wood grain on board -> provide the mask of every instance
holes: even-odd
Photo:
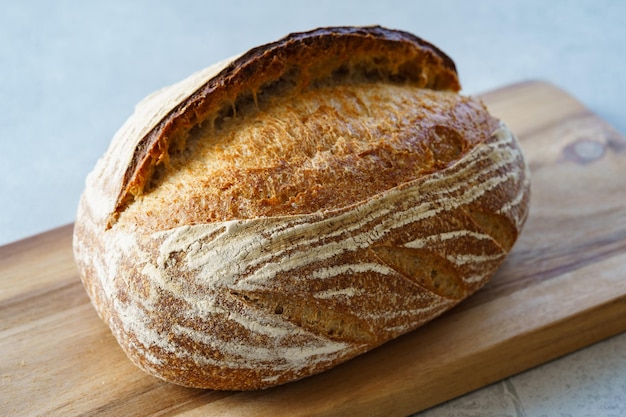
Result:
[[[127,359],[102,321],[98,318],[81,285],[71,255],[71,224],[0,248],[0,415],[209,415],[213,416],[254,415],[277,417],[282,415],[403,416],[422,410],[626,330],[626,139],[562,90],[543,82],[526,82],[502,88],[481,96],[493,113],[504,120],[519,137],[532,172],[532,198],[530,215],[522,236],[500,270],[485,288],[440,318],[411,333],[325,373],[290,384],[258,392],[218,392],[177,387],[144,374]]]

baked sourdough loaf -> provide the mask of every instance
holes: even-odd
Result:
[[[510,251],[528,214],[529,174],[518,143],[506,126],[491,116],[480,101],[457,94],[460,87],[453,61],[432,45],[408,33],[376,27],[338,27],[293,34],[206,69],[145,99],[115,137],[87,180],[75,223],[74,250],[80,275],[93,304],[133,363],[151,374],[180,385],[227,390],[249,390],[269,387],[321,372],[411,330],[445,312],[485,284]]]

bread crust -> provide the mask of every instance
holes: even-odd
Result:
[[[344,27],[322,28],[307,32],[291,34],[278,41],[255,48],[240,56],[229,59],[208,68],[174,86],[160,91],[143,102],[132,117],[118,133],[124,145],[115,150],[124,165],[114,167],[107,175],[112,178],[109,192],[116,194],[113,206],[107,206],[109,226],[115,222],[118,215],[134,197],[141,194],[156,165],[166,160],[170,148],[185,147],[179,143],[192,127],[204,120],[236,108],[239,100],[244,101],[254,100],[267,89],[275,89],[277,81],[294,77],[297,89],[306,89],[310,84],[340,75],[348,69],[348,76],[353,77],[355,72],[375,80],[381,77],[413,84],[427,89],[459,91],[460,86],[453,61],[435,46],[407,32],[389,30],[378,26],[368,27]]]
[[[74,250],[80,276],[95,307],[133,363],[153,375],[184,386],[233,390],[261,389],[291,381],[326,370],[415,328],[443,313],[484,285],[510,251],[527,217],[530,185],[527,165],[514,135],[477,101],[456,94],[460,87],[453,61],[432,45],[412,35],[379,27],[357,28],[340,27],[294,34],[202,71],[146,99],[115,136],[109,149],[89,176],[79,207],[74,234]],[[301,129],[268,135],[284,152],[273,151],[269,141],[253,148],[257,128],[275,116],[280,119],[312,122]],[[316,113],[304,110],[343,100],[342,104]],[[266,183],[281,184],[268,195]],[[310,129],[327,123],[333,131]],[[206,168],[193,170],[194,163]]]

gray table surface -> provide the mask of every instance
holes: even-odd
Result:
[[[341,1],[337,0],[295,1],[113,1],[0,1],[0,7],[0,245],[5,244],[73,221],[84,179],[137,102],[152,91],[172,83],[205,66],[291,32],[332,25],[380,25],[410,31],[438,45],[456,61],[465,93],[474,94],[530,78],[549,81],[569,92],[626,135],[626,114],[622,100],[626,93],[626,1]],[[424,412],[420,416],[626,416],[626,333]]]

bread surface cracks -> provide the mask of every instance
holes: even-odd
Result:
[[[289,93],[232,113],[217,125],[210,119],[190,130],[184,149],[170,154],[168,159],[158,167],[149,186],[119,217],[122,224],[140,225],[155,230],[185,225],[249,218],[303,214],[340,208],[363,201],[398,185],[449,166],[492,133],[496,122],[479,102],[455,93],[384,83],[363,83],[354,85],[336,85]]]

